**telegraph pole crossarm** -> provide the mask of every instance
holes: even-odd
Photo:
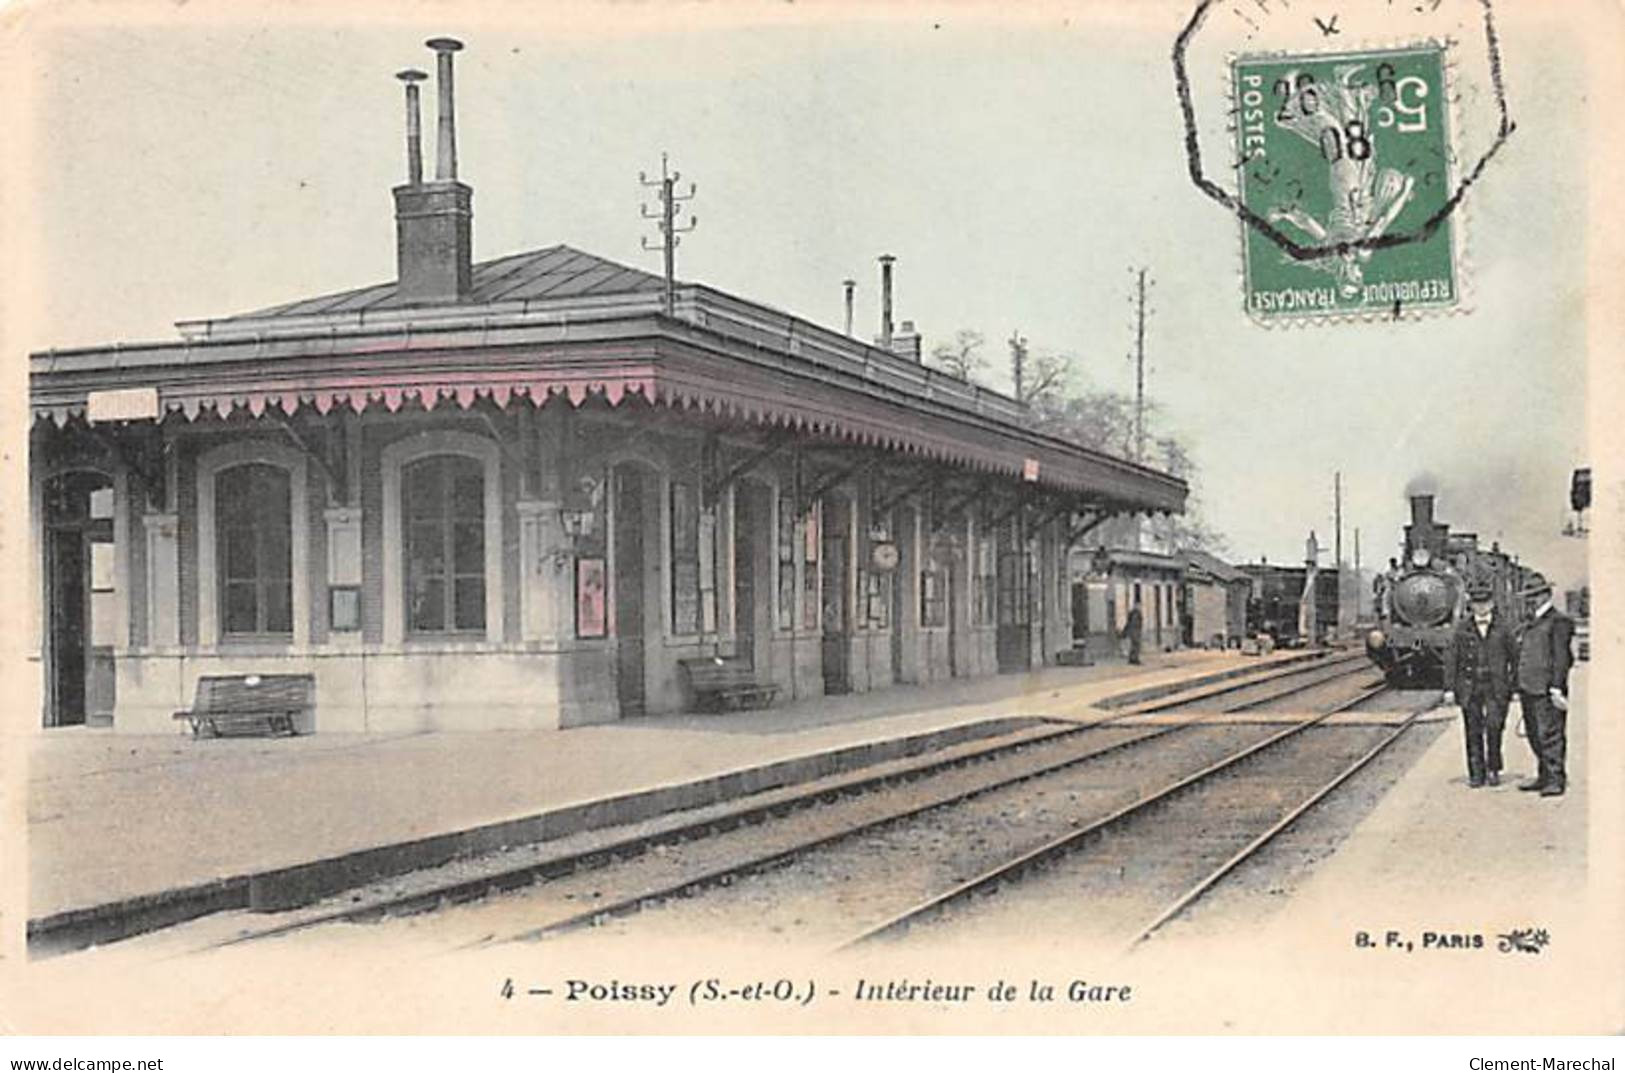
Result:
[[[660,206],[658,210],[652,210],[646,202],[639,207],[642,219],[654,219],[660,235],[659,242],[651,243],[646,235],[642,239],[642,247],[648,251],[660,250],[663,254],[664,270],[663,311],[668,317],[674,315],[675,277],[675,252],[683,234],[694,230],[697,226],[697,216],[691,214],[686,225],[677,225],[676,218],[678,206],[693,199],[697,192],[697,185],[691,181],[687,194],[677,192],[676,185],[680,178],[680,173],[669,169],[668,153],[661,152],[661,176],[652,180],[644,172],[639,172],[639,181],[644,187],[656,188]]]

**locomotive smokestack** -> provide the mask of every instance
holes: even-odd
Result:
[[[1430,494],[1418,494],[1410,497],[1412,520],[1412,525],[1418,533],[1431,533],[1434,520],[1434,496]]]

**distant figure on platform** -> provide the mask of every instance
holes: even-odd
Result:
[[[1129,648],[1128,659],[1129,664],[1140,664],[1143,626],[1143,617],[1139,601],[1137,597],[1128,614],[1125,625],[1121,636],[1127,640]]]
[[[1538,792],[1543,796],[1562,796],[1566,790],[1566,724],[1568,709],[1568,675],[1573,662],[1570,645],[1574,629],[1573,621],[1553,606],[1551,584],[1543,581],[1523,594],[1540,600],[1531,622],[1525,627],[1519,646],[1516,675],[1525,734],[1538,763],[1537,778],[1519,785],[1520,790]]]
[[[1383,618],[1388,618],[1391,614],[1391,597],[1392,589],[1400,575],[1398,560],[1390,557],[1386,572],[1378,575],[1374,582],[1374,588],[1378,613]]]
[[[1469,594],[1471,615],[1463,618],[1453,634],[1444,664],[1445,704],[1458,699],[1464,718],[1469,788],[1498,785],[1502,766],[1502,740],[1517,663],[1517,646],[1508,627],[1502,623],[1495,607],[1491,588],[1475,587]]]

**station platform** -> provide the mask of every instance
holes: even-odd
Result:
[[[1333,1033],[1617,1033],[1625,1003],[1618,972],[1625,915],[1625,884],[1617,840],[1622,805],[1616,721],[1588,703],[1597,686],[1586,663],[1571,674],[1567,794],[1549,799],[1517,788],[1535,773],[1534,755],[1518,732],[1520,709],[1512,705],[1503,741],[1505,766],[1499,787],[1468,787],[1459,708],[1438,708],[1451,722],[1372,802],[1358,786],[1321,807],[1333,815],[1317,833],[1314,813],[1302,822],[1312,830],[1285,853],[1305,855],[1299,869],[1278,857],[1261,878],[1240,875],[1135,959],[1148,975],[1193,963],[1234,964],[1244,934],[1249,987],[1218,1015],[1197,1017],[1191,1031]],[[1194,988],[1171,998],[1197,1004],[1202,995]],[[1335,813],[1346,808],[1363,813],[1349,826]]]
[[[1520,706],[1512,704],[1503,737],[1504,770],[1498,787],[1469,788],[1459,708],[1441,708],[1452,723],[1390,789],[1339,848],[1292,898],[1285,922],[1324,918],[1334,904],[1345,904],[1349,889],[1381,890],[1385,917],[1399,927],[1438,931],[1447,918],[1506,922],[1510,929],[1528,921],[1550,920],[1553,908],[1565,915],[1584,898],[1587,888],[1593,757],[1590,722],[1599,714],[1589,711],[1586,667],[1582,664],[1571,677],[1572,706],[1568,721],[1568,782],[1565,796],[1549,799],[1517,788],[1535,775],[1535,759],[1522,735]]]
[[[28,783],[29,917],[32,922],[145,901],[362,852],[566,812],[602,823],[643,818],[606,807],[629,801],[680,808],[762,787],[750,774],[772,768],[774,779],[793,782],[895,756],[901,740],[916,750],[942,747],[1008,726],[1013,719],[1075,715],[1109,696],[1176,689],[1191,682],[1307,658],[1304,652],[1283,651],[1264,656],[1188,649],[1147,655],[1140,667],[1114,662],[823,698],[739,713],[648,717],[559,731],[374,735],[321,734],[298,738],[193,740],[183,735],[136,736],[83,728],[42,732],[31,745]]]

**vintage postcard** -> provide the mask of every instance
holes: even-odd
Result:
[[[4,1029],[23,1034],[1615,1034],[1625,1027],[1625,796],[1619,704],[1621,273],[1625,12],[1601,0],[1177,0],[1000,4],[298,5],[52,1],[0,8],[4,237],[6,651]]]

